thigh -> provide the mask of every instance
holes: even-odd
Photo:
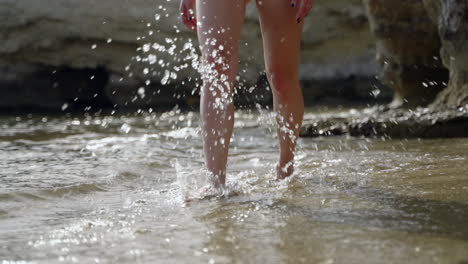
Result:
[[[230,57],[234,56],[237,57],[239,42],[241,32],[245,13],[245,0],[198,0],[197,3],[196,9],[198,24],[197,30],[199,42],[203,55],[207,59],[218,59],[215,57]]]
[[[292,8],[289,1],[283,0],[257,0],[257,7],[259,12],[263,43],[265,61],[267,72],[272,73],[279,70],[283,73],[290,73],[297,76],[298,72],[300,52],[300,46],[303,22],[297,23],[295,19],[297,7]]]

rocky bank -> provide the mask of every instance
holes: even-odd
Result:
[[[381,79],[395,90],[395,100],[390,106],[367,109],[350,113],[340,113],[324,116],[316,115],[306,118],[302,136],[316,136],[349,134],[355,136],[376,136],[405,138],[412,137],[457,137],[468,136],[468,2],[457,0],[425,0],[405,1],[383,0],[364,0],[368,12],[372,33],[376,36],[378,62],[382,65]]]
[[[383,69],[381,73],[383,81],[396,91],[394,106],[405,104],[410,106],[427,105],[433,103],[431,107],[442,108],[456,108],[468,104],[468,87],[467,83],[468,61],[468,2],[456,0],[427,0],[405,1],[381,0],[364,0],[371,26],[371,31],[376,38],[377,58]]]

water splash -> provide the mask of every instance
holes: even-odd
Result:
[[[215,187],[215,177],[205,169],[202,168],[198,169],[184,169],[181,164],[175,160],[174,167],[176,171],[177,181],[183,201],[188,202],[194,200],[201,200],[207,198],[224,196],[226,194],[226,190],[222,187]]]

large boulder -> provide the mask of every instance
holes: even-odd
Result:
[[[137,107],[179,103],[196,104],[197,75],[192,66],[197,60],[197,54],[195,34],[184,28],[179,20],[178,1],[124,0],[119,1],[103,0],[99,1],[85,0],[50,0],[46,2],[33,0],[0,0],[0,83],[0,107],[11,107],[36,106],[56,108],[65,104],[72,105],[124,105]],[[306,20],[304,30],[301,78],[304,82],[338,80],[371,80],[378,68],[374,60],[373,36],[368,32],[368,23],[361,0],[317,0],[312,12]],[[258,99],[265,102],[271,99],[268,90],[254,89],[260,83],[263,66],[261,47],[261,36],[254,4],[249,4],[241,46],[241,85],[246,88],[239,91],[240,97],[253,91]],[[305,89],[306,99],[313,100],[337,89],[335,85],[324,88],[319,85],[309,85]],[[364,88],[360,87],[351,93],[356,96],[367,97],[371,95],[369,81]]]
[[[450,72],[450,80],[447,88],[439,94],[434,103],[431,105],[433,109],[454,108],[462,108],[468,104],[468,2],[455,0],[423,0],[424,4],[430,16],[437,26],[442,45],[441,50],[441,54],[443,63]]]
[[[320,136],[349,134],[353,136],[369,136],[407,138],[464,137],[468,136],[468,2],[457,0],[426,0],[404,1],[382,0],[365,0],[371,22],[372,31],[377,38],[377,52],[379,61],[384,65],[383,72],[384,79],[396,92],[397,97],[406,100],[407,104],[418,105],[431,103],[426,107],[418,107],[410,109],[400,108],[377,107],[345,113],[309,116],[305,121],[301,135],[313,137]],[[450,74],[442,79],[447,68]]]
[[[381,78],[383,82],[395,90],[394,107],[405,105],[411,106],[426,105],[432,102],[437,94],[445,87],[449,74],[442,64],[439,53],[441,45],[436,25],[429,17],[421,0],[411,1],[379,0],[364,0],[370,22],[371,30],[376,39],[377,55],[377,60],[383,67]]]

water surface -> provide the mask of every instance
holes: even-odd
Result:
[[[296,176],[287,181],[275,182],[273,170],[277,155],[277,145],[270,119],[266,113],[236,112],[236,127],[229,160],[227,196],[185,203],[184,199],[203,184],[202,162],[197,113],[173,111],[159,114],[79,116],[4,116],[0,118],[0,263],[56,263],[60,262],[101,263],[321,263],[468,263],[468,139],[398,140],[340,137],[301,139]]]

